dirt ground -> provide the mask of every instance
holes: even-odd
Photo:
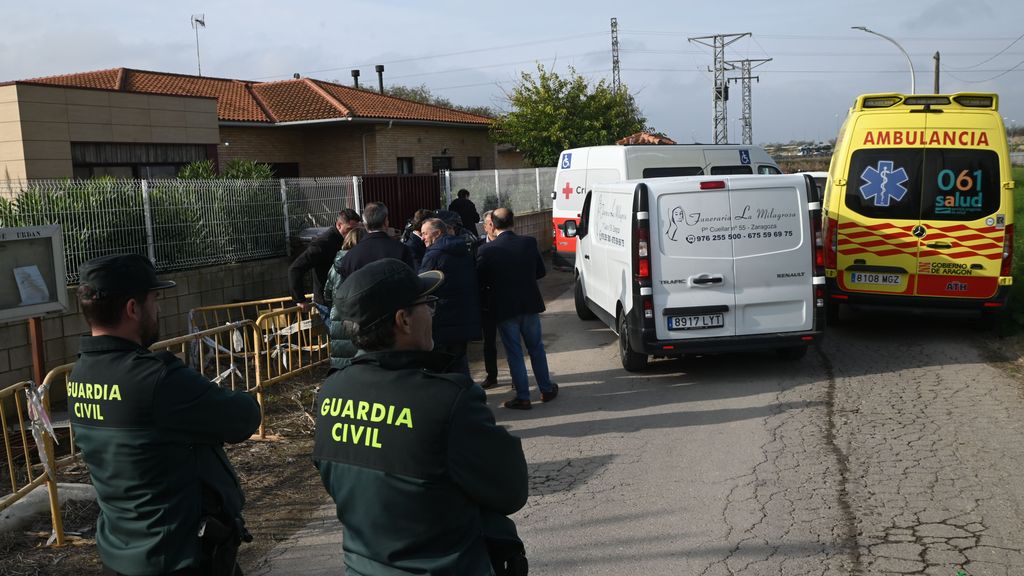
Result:
[[[244,516],[255,541],[240,548],[240,561],[243,569],[253,564],[277,542],[286,538],[304,525],[310,512],[328,500],[311,461],[313,420],[307,411],[313,402],[316,388],[326,374],[326,366],[275,386],[269,390],[265,417],[268,437],[266,441],[252,440],[226,448],[238,474],[247,500]],[[7,576],[98,576],[103,572],[94,541],[98,508],[95,503],[72,503],[64,507],[64,522],[68,545],[59,548],[45,546],[51,529],[48,515],[39,517],[26,532],[0,535],[0,574]],[[81,463],[60,469],[60,482],[88,482],[88,472]]]

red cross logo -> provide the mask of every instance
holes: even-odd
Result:
[[[566,182],[565,187],[561,190],[564,195],[565,195],[565,199],[568,200],[573,192],[573,188],[571,187],[569,182]]]

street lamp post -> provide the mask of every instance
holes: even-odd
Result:
[[[902,46],[892,38],[888,36],[872,30],[864,26],[854,26],[850,29],[860,30],[880,37],[894,44],[903,54],[906,58],[910,69],[911,77],[911,94],[916,94],[915,74],[912,61],[908,53],[904,50]]]

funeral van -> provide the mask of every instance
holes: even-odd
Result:
[[[564,237],[560,226],[567,220],[578,221],[586,192],[599,183],[616,182],[630,179],[704,175],[759,174],[781,174],[780,170],[772,158],[759,146],[729,144],[717,145],[611,145],[569,149],[562,152],[559,159],[552,195],[553,250],[555,265],[572,266],[575,256],[576,239]]]
[[[831,321],[838,321],[840,305],[999,311],[1005,308],[1011,287],[1014,225],[1013,184],[1007,140],[996,94],[960,93],[943,95],[868,94],[858,97],[840,130],[824,193],[825,262],[828,290],[827,314]]]
[[[621,364],[628,372],[645,369],[650,357],[673,357],[760,348],[776,349],[784,357],[799,359],[822,333],[824,318],[824,282],[819,193],[811,175],[751,175],[657,178],[595,185],[584,197],[579,223],[571,218],[564,223],[562,233],[577,240],[574,295],[576,311],[581,320],[599,318],[618,333]]]

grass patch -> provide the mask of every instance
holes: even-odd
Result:
[[[1013,193],[1014,199],[1014,216],[1015,228],[1013,252],[1014,256],[1012,269],[1014,281],[1012,286],[1010,299],[1011,303],[1010,314],[1017,324],[1024,326],[1024,228],[1024,200],[1020,196],[1020,192],[1024,186],[1024,167],[1014,165],[1012,169],[1015,186]]]

